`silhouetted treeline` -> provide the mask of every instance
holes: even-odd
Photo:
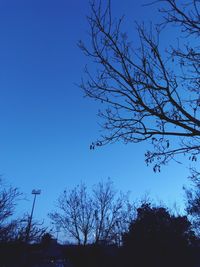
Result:
[[[155,207],[149,203],[143,203],[137,210],[137,216],[134,221],[130,224],[129,230],[123,236],[123,245],[120,247],[109,245],[98,245],[70,247],[66,248],[66,254],[67,256],[75,267],[88,266],[95,267],[115,266],[136,267],[176,267],[197,266],[200,262],[199,256],[200,250],[200,243],[194,232],[191,228],[191,224],[186,216],[177,216],[173,215],[164,207]]]
[[[56,266],[56,264],[64,264],[59,266],[76,267],[108,267],[106,266],[125,267],[195,267],[200,265],[200,249],[199,228],[197,223],[200,209],[200,193],[200,183],[196,184],[195,191],[190,189],[186,189],[186,207],[189,212],[182,215],[173,212],[163,205],[156,205],[147,199],[139,204],[131,204],[126,195],[118,195],[114,189],[113,183],[109,180],[105,183],[101,182],[94,187],[91,196],[83,184],[70,191],[64,191],[59,200],[60,207],[60,211],[52,213],[55,222],[60,226],[67,227],[66,236],[72,231],[79,230],[74,234],[69,235],[76,243],[69,245],[60,245],[55,238],[43,228],[34,223],[31,224],[29,244],[25,238],[27,231],[28,220],[21,218],[13,221],[12,217],[14,210],[16,199],[20,194],[17,189],[13,188],[4,189],[0,190],[0,225],[0,266],[9,267],[39,267]],[[73,240],[69,238],[68,243]],[[192,219],[193,214],[196,216]]]
[[[137,216],[131,223],[127,232],[123,234],[123,242],[121,246],[111,245],[105,243],[85,245],[59,245],[51,235],[45,234],[40,243],[29,245],[22,242],[2,243],[0,247],[1,259],[1,266],[11,267],[14,262],[16,266],[57,266],[55,265],[42,265],[48,262],[52,264],[58,260],[63,260],[63,266],[81,267],[85,266],[90,267],[115,267],[119,266],[130,267],[187,267],[196,267],[200,261],[199,257],[200,251],[200,242],[191,227],[191,224],[186,216],[176,216],[170,213],[165,207],[159,206],[154,206],[150,203],[143,203],[137,210]],[[7,256],[12,254],[12,257]]]

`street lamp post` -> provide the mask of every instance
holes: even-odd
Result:
[[[36,197],[37,195],[41,194],[41,190],[34,190],[36,189],[32,190],[32,193],[34,196],[32,207],[31,214],[28,222],[26,236],[26,243],[30,242],[29,241],[29,238],[31,226],[33,215],[35,205]]]

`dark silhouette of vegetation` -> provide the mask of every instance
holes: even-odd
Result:
[[[16,220],[11,219],[14,213],[16,204],[22,194],[21,194],[17,188],[9,186],[5,186],[4,182],[0,179],[0,242],[4,242],[10,240],[12,237],[11,233],[12,233],[16,226]]]
[[[13,219],[7,224],[2,228],[1,237],[0,242],[5,243],[11,242],[14,243],[20,243],[26,242],[27,227],[29,218],[29,215],[24,214],[22,218]],[[40,242],[41,238],[46,231],[48,227],[45,227],[40,223],[35,220],[34,219],[30,230],[30,237],[29,239],[30,243],[36,242]]]
[[[43,234],[42,238],[41,239],[41,243],[40,241],[41,245],[46,246],[47,246],[52,243],[52,242],[54,239],[52,235],[53,234],[51,234],[47,232],[48,233]]]
[[[189,177],[192,182],[192,185],[189,187],[184,187],[186,198],[186,211],[191,222],[192,222],[193,228],[197,235],[200,236],[200,173],[193,169],[191,171],[191,176]]]
[[[58,206],[59,210],[50,214],[50,217],[55,225],[56,225],[65,232],[67,236],[72,238],[76,243],[85,245],[89,243],[95,243],[97,244],[102,243],[109,244],[111,243],[120,244],[122,233],[127,229],[130,222],[133,218],[133,212],[134,214],[133,206],[129,203],[128,196],[121,194],[117,195],[117,193],[114,189],[113,184],[109,179],[106,183],[101,182],[95,185],[91,194],[88,193],[86,186],[82,184],[69,191],[65,190],[58,200]]]
[[[83,243],[78,245],[60,245],[54,237],[48,232],[39,235],[41,239],[32,239],[36,242],[29,244],[25,243],[23,238],[13,238],[0,243],[0,266],[4,266],[8,267],[15,266],[19,267],[26,266],[30,267],[37,266],[53,266],[61,263],[65,266],[78,267],[84,266],[93,267],[130,267],[161,267],[180,267],[196,267],[199,263],[198,256],[200,252],[200,242],[194,231],[190,222],[186,216],[176,215],[172,214],[166,207],[153,205],[146,200],[141,202],[131,219],[128,217],[127,224],[120,233],[123,242],[115,242],[115,239],[98,239],[97,243],[95,238],[90,240],[93,244],[87,244]],[[103,199],[105,198],[109,204],[108,215],[115,218],[112,213],[114,211],[110,207],[116,207],[118,202],[118,197],[114,198],[110,198],[106,195],[114,191],[110,180],[106,183],[100,183],[94,187],[94,192]],[[121,212],[124,212],[122,217],[117,217],[119,221],[123,222],[125,215],[130,215],[127,211],[127,207],[122,205],[120,208],[120,213],[116,213],[121,216]],[[96,213],[95,212],[98,206],[94,206],[93,210],[94,234],[97,226],[95,220]],[[79,191],[75,191],[82,188],[77,187],[69,193],[76,192],[77,202],[79,204]],[[110,218],[106,218],[106,224],[103,224],[105,232]],[[26,232],[26,228],[21,226],[22,232]],[[91,198],[89,204],[93,203],[95,199]],[[84,192],[88,194],[84,186]],[[28,220],[24,220],[26,226]],[[106,203],[102,201],[96,203]],[[114,227],[112,231],[117,231]],[[123,204],[121,199],[119,203]],[[13,255],[9,258],[7,255]],[[81,205],[85,204],[81,202]]]
[[[10,186],[6,186],[2,180],[0,180],[0,243],[16,243],[25,242],[27,230],[27,227],[29,219],[29,215],[25,214],[20,218],[16,218],[15,213],[15,208],[19,200],[22,200],[22,193],[15,187]],[[30,232],[30,242],[39,242],[42,236],[46,231],[47,228],[42,226],[42,224],[34,220],[31,227]]]
[[[82,184],[67,192],[61,195],[59,202],[66,209],[60,210],[65,213],[52,213],[52,219],[61,227],[71,227],[68,229],[78,229],[80,239],[76,239],[78,245],[60,245],[51,233],[48,233],[46,229],[33,220],[30,233],[30,243],[25,242],[27,227],[29,219],[27,215],[19,219],[12,219],[15,205],[17,199],[21,194],[11,188],[3,189],[0,192],[1,199],[5,200],[10,199],[10,204],[0,212],[5,214],[5,221],[2,214],[0,249],[0,266],[10,267],[14,266],[18,267],[53,266],[57,264],[61,264],[68,267],[80,267],[84,266],[93,267],[161,267],[159,266],[168,267],[195,267],[199,265],[200,242],[198,234],[199,224],[192,224],[193,221],[198,222],[199,217],[199,180],[195,177],[194,181],[196,186],[194,191],[190,188],[185,190],[187,198],[187,207],[188,215],[192,222],[188,220],[187,216],[175,215],[162,205],[157,206],[150,203],[148,198],[140,202],[136,210],[136,204],[132,205],[129,203],[127,195],[119,194],[114,189],[113,183],[110,179],[105,183],[101,182],[94,186],[91,193],[88,192],[86,186]],[[87,234],[87,240],[82,230],[89,224],[91,229]],[[64,221],[65,225],[60,224],[60,218]],[[65,231],[69,238],[69,231]],[[7,256],[12,254],[12,258]],[[9,203],[5,201],[1,203]]]
[[[27,238],[26,240],[27,235],[27,231],[28,223],[30,219],[30,217],[28,214],[24,214],[22,218],[16,220],[16,225],[13,232],[13,239],[14,241],[27,242]],[[32,220],[31,226],[29,234],[29,238],[28,242],[31,243],[39,243],[42,237],[46,232],[47,231],[47,227],[43,226],[43,223],[39,222],[36,220]]]
[[[163,207],[153,207],[149,202],[141,205],[137,210],[137,217],[131,224],[128,232],[124,234],[124,260],[126,260],[126,266],[158,267],[163,266],[163,267],[174,266],[174,267],[181,266],[194,266],[195,262],[195,258],[192,252],[192,248],[194,248],[196,240],[194,233],[191,229],[191,225],[186,216],[177,216],[171,215],[167,209]]]
[[[174,0],[158,0],[153,3],[160,4],[161,20],[160,25],[150,26],[150,30],[144,25],[136,24],[136,33],[139,38],[138,48],[122,28],[123,18],[114,19],[109,0],[107,5],[103,6],[102,1],[92,1],[90,7],[92,13],[88,16],[90,44],[86,46],[81,40],[79,46],[96,66],[96,74],[93,65],[91,73],[86,67],[87,79],[83,80],[81,86],[87,96],[102,103],[102,110],[99,114],[105,134],[98,140],[91,145],[91,150],[95,147],[121,140],[126,143],[135,143],[147,140],[153,145],[153,149],[146,152],[146,163],[154,163],[154,171],[160,171],[160,166],[167,163],[178,155],[186,155],[195,162],[200,151],[200,122],[199,118],[200,112],[200,84],[199,79],[200,49],[198,42],[200,31],[200,3],[196,0],[186,3]],[[166,27],[176,34],[177,45],[168,38],[168,42],[164,42],[166,47],[160,46],[160,40],[165,33]]]

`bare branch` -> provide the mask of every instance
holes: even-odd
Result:
[[[156,2],[164,6],[159,10],[164,16],[164,22],[154,28],[147,29],[144,25],[137,25],[137,31],[140,41],[139,49],[128,40],[127,34],[123,32],[122,27],[123,18],[113,20],[110,3],[106,6],[91,4],[91,14],[88,18],[91,46],[87,47],[82,41],[78,45],[86,55],[91,58],[96,66],[96,74],[86,69],[87,80],[82,82],[81,87],[87,96],[99,101],[103,108],[99,114],[103,122],[102,126],[105,131],[101,138],[92,144],[90,148],[122,140],[126,143],[131,142],[140,142],[154,138],[170,143],[170,136],[179,138],[181,148],[174,149],[170,146],[156,145],[153,152],[148,151],[146,159],[147,163],[157,160],[157,165],[165,164],[179,154],[184,153],[194,154],[199,151],[200,121],[200,80],[199,76],[200,56],[200,46],[194,44],[188,44],[188,38],[198,38],[200,29],[199,12],[199,1],[193,1],[186,5],[178,5],[176,0],[162,0]],[[160,48],[159,41],[164,26],[168,27],[172,24],[179,26],[180,34],[188,34],[184,44],[175,48],[169,43],[169,49],[165,52]]]

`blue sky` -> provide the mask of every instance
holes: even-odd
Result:
[[[77,46],[78,39],[88,42],[86,15],[89,11],[88,0],[1,0],[0,5],[0,131],[0,172],[6,182],[18,187],[25,195],[27,199],[20,202],[18,206],[18,213],[30,212],[32,201],[31,190],[35,188],[41,189],[42,193],[37,200],[34,218],[48,222],[47,213],[54,209],[56,200],[61,192],[66,188],[71,188],[81,182],[85,182],[90,188],[93,184],[110,177],[114,181],[116,188],[125,192],[130,190],[132,199],[139,198],[147,192],[154,198],[163,200],[167,205],[172,205],[176,200],[180,206],[183,199],[182,185],[187,183],[188,170],[184,164],[180,165],[172,162],[158,174],[153,173],[151,166],[147,167],[144,162],[144,153],[148,144],[127,145],[119,144],[109,145],[93,151],[89,150],[89,144],[98,137],[99,133],[98,119],[96,115],[100,107],[98,103],[83,97],[83,93],[77,85],[84,75],[83,70],[84,66],[88,61]],[[133,28],[132,34],[134,37],[134,20],[158,20],[154,7],[142,7],[140,1],[132,0],[112,1],[113,10],[116,15],[126,14],[126,23]],[[168,39],[167,34],[164,38]]]

